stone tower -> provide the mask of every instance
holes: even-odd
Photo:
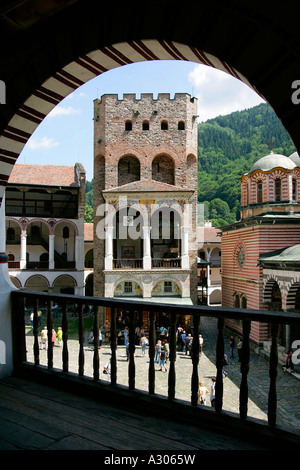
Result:
[[[141,94],[140,100],[133,94],[126,94],[121,101],[117,95],[105,95],[94,101],[94,295],[102,297],[141,297],[147,300],[164,302],[197,303],[197,252],[196,241],[197,197],[197,100],[186,93],[179,93],[172,100],[169,94],[159,94],[157,100],[150,94]]]

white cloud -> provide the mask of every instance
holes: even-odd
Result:
[[[225,115],[232,112],[252,107],[264,101],[250,87],[239,80],[222,71],[203,65],[198,65],[189,73],[188,80],[195,88],[193,93],[198,99],[198,106],[199,122],[213,118],[219,115]]]
[[[58,145],[59,145],[57,141],[56,143],[53,138],[43,137],[39,139],[38,139],[31,137],[28,141],[26,145],[30,150],[46,149],[50,149]]]
[[[66,115],[71,115],[80,113],[80,111],[76,109],[71,106],[66,107],[60,106],[56,106],[48,115],[49,118],[52,118],[57,116]]]

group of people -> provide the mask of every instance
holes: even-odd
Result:
[[[169,357],[169,344],[166,338],[165,340],[164,338],[163,342],[160,340],[157,341],[155,349],[155,363],[158,363],[160,366],[160,370],[164,372],[168,371],[167,370],[167,361]]]
[[[215,391],[216,377],[212,377],[212,383],[209,391],[204,384],[203,380],[199,382],[198,401],[200,405],[206,405],[207,395],[210,394],[210,402],[212,407],[216,406],[215,405]]]
[[[189,333],[187,334],[185,330],[180,326],[179,325],[176,332],[178,349],[182,351],[187,355],[191,355],[193,344],[193,338],[191,334]],[[199,336],[199,349],[200,355],[201,355],[203,348],[203,338],[201,334]]]
[[[54,349],[56,341],[57,341],[59,346],[61,345],[62,337],[63,334],[62,329],[61,327],[58,327],[57,333],[53,328],[51,334],[51,338],[52,348]],[[48,341],[48,331],[47,326],[44,326],[44,327],[41,332],[41,349],[47,349]]]

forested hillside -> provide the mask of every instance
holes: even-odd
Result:
[[[295,150],[293,143],[278,118],[268,104],[261,104],[252,108],[212,119],[198,125],[198,201],[205,204],[205,218],[212,220],[214,227],[233,222],[239,218],[240,200],[240,185],[239,178],[250,169],[253,163],[261,157],[270,153],[271,148],[276,153],[280,153],[287,156],[291,155]],[[93,182],[86,182],[86,222],[92,222]]]
[[[245,172],[249,171],[253,163],[260,158],[270,153],[271,148],[274,153],[279,153],[288,156],[294,152],[295,148],[292,141],[274,112],[268,104],[262,104],[246,110],[235,112],[225,116],[220,116],[198,125],[198,202],[205,202],[205,217],[212,220],[214,226],[221,226],[224,222],[230,223],[239,218],[240,198],[240,184],[239,179]]]

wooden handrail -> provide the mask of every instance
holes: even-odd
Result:
[[[216,366],[217,370],[216,387],[216,401],[215,412],[220,413],[223,407],[223,382],[224,336],[225,318],[243,320],[243,338],[241,372],[242,376],[240,388],[240,417],[243,421],[247,418],[248,400],[248,388],[247,379],[249,368],[249,359],[250,355],[249,340],[251,321],[257,321],[272,324],[272,343],[269,372],[270,382],[268,405],[268,417],[269,425],[273,427],[276,423],[276,381],[278,360],[277,355],[278,324],[293,324],[300,321],[300,313],[213,307],[202,305],[189,305],[163,304],[122,299],[101,298],[41,292],[15,290],[11,292],[12,302],[13,344],[14,363],[16,368],[26,360],[25,328],[24,313],[24,299],[29,298],[34,301],[34,367],[39,367],[38,326],[38,302],[43,301],[47,307],[47,330],[52,330],[52,302],[59,302],[62,306],[63,346],[62,356],[63,360],[63,373],[68,371],[68,331],[67,306],[76,303],[79,307],[79,326],[78,333],[79,343],[78,376],[84,379],[83,316],[83,305],[94,305],[94,324],[93,328],[94,342],[94,356],[93,360],[94,380],[99,381],[99,307],[111,307],[111,323],[110,327],[111,335],[111,384],[115,387],[117,380],[116,340],[116,325],[117,309],[121,308],[127,311],[130,318],[129,333],[129,375],[128,386],[130,391],[135,390],[135,370],[134,319],[137,312],[149,312],[150,325],[149,332],[149,351],[148,390],[151,397],[155,392],[155,376],[154,365],[155,343],[155,319],[157,313],[164,312],[169,314],[170,324],[169,342],[170,350],[169,359],[168,398],[171,402],[175,399],[176,381],[175,369],[176,353],[176,322],[179,315],[191,315],[193,319],[192,323],[195,330],[199,331],[200,317],[213,317],[218,319],[218,331],[216,349]],[[191,406],[197,406],[198,398],[198,387],[199,339],[196,333],[192,353]],[[53,369],[53,354],[49,337],[48,358],[48,369]]]

